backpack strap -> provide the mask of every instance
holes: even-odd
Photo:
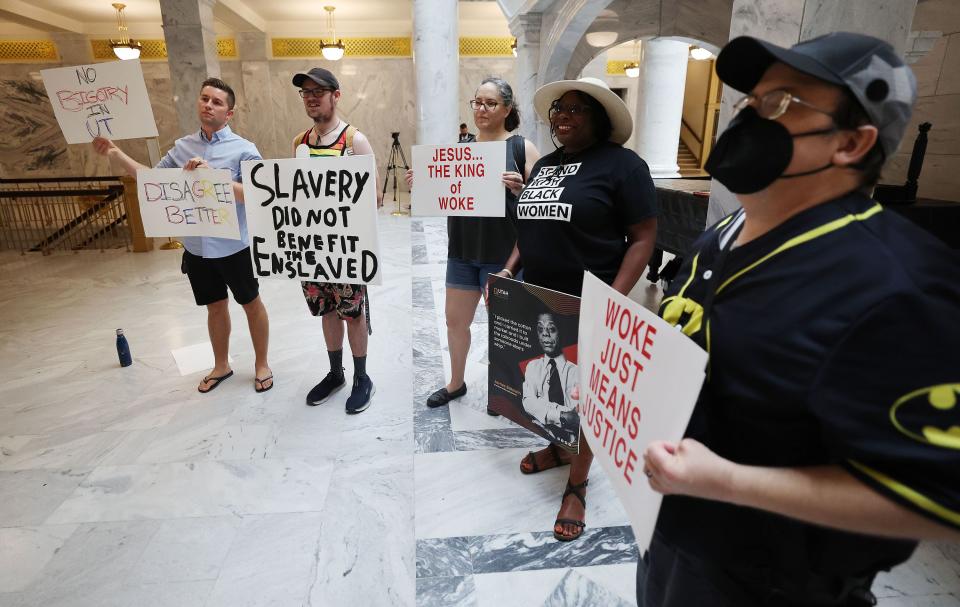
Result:
[[[353,126],[348,124],[346,131],[346,146],[345,151],[348,151],[351,155],[353,152],[353,142],[355,134],[359,131]]]

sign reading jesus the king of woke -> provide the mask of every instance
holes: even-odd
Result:
[[[411,198],[411,211],[413,215],[430,216],[505,217],[505,199],[502,178],[506,162],[506,142],[500,141],[446,146],[418,145],[412,147],[414,180]]]
[[[377,206],[374,180],[375,168],[373,156],[367,155],[316,159],[290,159],[245,161],[241,163],[252,258],[257,276],[330,283],[381,284],[379,244],[377,230]]]

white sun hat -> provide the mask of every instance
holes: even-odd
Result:
[[[552,102],[570,91],[577,91],[585,93],[597,100],[604,108],[611,123],[612,129],[609,140],[621,145],[631,137],[633,129],[633,121],[629,111],[621,98],[609,88],[607,84],[600,79],[588,77],[577,80],[565,80],[548,83],[537,90],[534,97],[534,105],[537,113],[543,121],[549,124],[549,109]]]

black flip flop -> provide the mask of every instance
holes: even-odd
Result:
[[[213,390],[223,381],[233,376],[234,373],[231,369],[227,374],[217,377],[211,377],[209,376],[204,378],[203,383],[206,383],[212,381],[215,383],[206,390],[201,390],[198,385],[198,392],[205,394]]]
[[[521,473],[529,475],[564,465],[570,465],[562,460],[558,449],[554,443],[549,443],[548,446],[549,451],[554,463],[546,465],[542,468],[537,464],[535,452],[531,451],[521,460]],[[530,466],[530,470],[525,470],[522,465],[529,462]]]
[[[269,391],[274,385],[273,378],[272,374],[265,378],[261,379],[255,377],[255,391],[258,393]],[[263,384],[267,381],[271,381],[270,387],[263,388]]]
[[[558,518],[555,522],[554,527],[565,525],[573,526],[576,530],[575,534],[569,536],[559,533],[554,528],[554,535],[555,539],[561,542],[567,542],[576,540],[583,534],[585,527],[585,521],[581,520],[562,518]],[[585,509],[585,490],[588,484],[589,478],[581,483],[573,486],[568,480],[561,502],[565,499],[567,495],[572,495],[580,501]],[[581,490],[584,490],[584,495],[579,494]]]

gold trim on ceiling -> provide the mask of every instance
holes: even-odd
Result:
[[[459,37],[459,54],[462,56],[492,56],[513,57],[513,52],[511,46],[514,39],[511,37]]]
[[[142,45],[140,60],[163,60],[168,57],[165,39],[148,39],[146,40],[138,40]],[[92,39],[91,43],[94,59],[101,60],[116,59],[108,39]],[[218,55],[221,58],[235,58],[238,56],[235,38],[218,38],[216,42]]]
[[[49,40],[0,40],[0,61],[15,61],[19,62],[30,61],[56,61],[58,58],[57,50],[55,44]]]
[[[609,75],[614,75],[625,76],[625,70],[626,66],[633,64],[634,60],[608,60],[607,63],[606,73]]]
[[[344,56],[355,57],[408,57],[412,55],[411,41],[409,37],[366,37],[364,38],[343,38],[344,50]],[[322,56],[321,49],[324,39],[320,38],[271,38],[272,55],[276,58],[287,58],[318,57]]]

